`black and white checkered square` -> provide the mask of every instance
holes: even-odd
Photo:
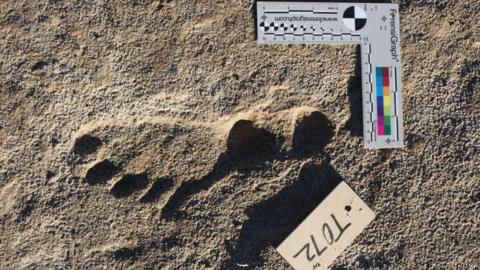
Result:
[[[361,29],[366,25],[367,21],[367,17],[365,12],[362,8],[355,6],[351,6],[344,11],[343,17],[343,21],[346,27],[351,30],[353,31],[357,31]]]
[[[281,23],[279,27],[281,29],[279,30],[288,31],[289,27],[287,26],[283,23]]]

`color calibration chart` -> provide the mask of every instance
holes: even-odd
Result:
[[[390,69],[387,67],[376,67],[376,84],[377,106],[377,125],[378,135],[392,135],[391,120],[391,113],[390,90]]]
[[[259,43],[270,44],[361,44],[362,78],[363,126],[364,147],[369,148],[392,148],[403,147],[403,120],[401,82],[399,17],[398,4],[360,3],[293,2],[257,2],[257,30]]]

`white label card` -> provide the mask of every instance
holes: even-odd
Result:
[[[297,270],[320,269],[327,269],[333,262],[354,240],[368,225],[374,219],[375,214],[345,182],[341,182],[322,202],[280,245],[277,250],[283,258],[285,258],[292,267]]]

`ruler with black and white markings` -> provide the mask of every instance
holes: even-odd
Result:
[[[342,44],[360,44],[361,48],[362,74],[362,88],[364,147],[369,148],[392,148],[403,147],[403,121],[400,60],[399,17],[398,4],[358,3],[295,2],[257,2],[257,20],[258,42],[268,44]]]

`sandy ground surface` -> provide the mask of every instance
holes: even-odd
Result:
[[[354,46],[304,45],[263,46],[256,44],[253,15],[254,1],[51,0],[39,1],[0,1],[0,269],[290,269],[274,248],[314,209],[335,183],[345,180],[377,214],[376,219],[336,261],[332,269],[479,269],[480,141],[479,125],[480,5],[477,1],[401,1],[401,19],[406,147],[400,150],[363,150],[358,49]]]

